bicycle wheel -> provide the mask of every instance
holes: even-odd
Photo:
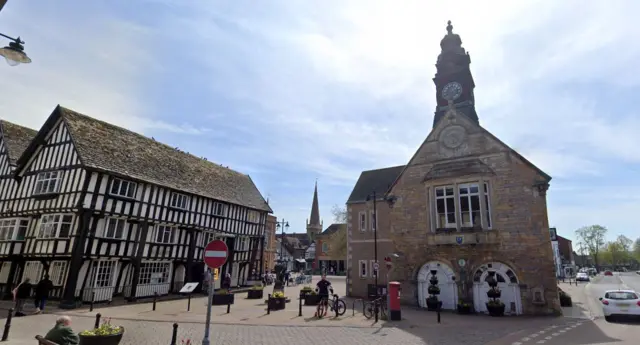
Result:
[[[336,303],[334,305],[335,310],[338,316],[341,316],[345,314],[347,309],[346,303],[342,300],[340,299],[338,299]]]
[[[323,300],[318,304],[316,313],[318,318],[322,318],[324,314],[325,311],[324,300]]]
[[[371,319],[374,315],[374,307],[373,303],[369,302],[367,302],[364,307],[363,310],[363,315],[366,317],[364,318]]]

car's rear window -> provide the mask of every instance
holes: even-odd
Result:
[[[611,292],[606,294],[605,298],[615,300],[634,300],[639,298],[636,294],[629,292]]]

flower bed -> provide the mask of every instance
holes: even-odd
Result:
[[[91,330],[86,330],[79,333],[79,345],[118,345],[122,338],[124,331],[124,327],[120,326],[111,326],[111,319],[109,318],[104,321],[101,326],[95,329]]]

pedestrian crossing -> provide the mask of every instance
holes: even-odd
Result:
[[[522,345],[545,344],[551,344],[555,339],[555,338],[572,331],[589,321],[587,320],[583,321],[571,322],[567,324],[563,325],[552,325],[547,327],[543,329],[532,333],[523,337],[517,341],[514,342],[510,345]]]

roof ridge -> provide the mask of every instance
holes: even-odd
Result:
[[[103,125],[117,128],[128,132],[134,135],[155,143],[166,147],[179,153],[208,163],[216,167],[228,170],[237,174],[245,176],[250,176],[247,174],[245,174],[238,171],[214,162],[209,160],[205,157],[200,157],[190,153],[178,149],[163,142],[155,140],[155,138],[146,136],[137,132],[131,130],[90,116],[85,114],[83,114],[63,106],[59,106],[63,111],[62,116],[64,117],[67,113],[71,113],[73,115],[86,118],[92,121],[98,122]]]

